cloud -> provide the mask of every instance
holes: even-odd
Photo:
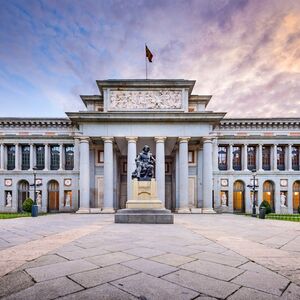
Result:
[[[13,91],[17,79],[28,84],[19,84],[23,102],[28,105],[32,103],[43,103],[32,115],[48,115],[47,105],[56,108],[51,110],[51,114],[61,116],[64,111],[83,109],[78,94],[98,93],[95,79],[120,78],[145,78],[144,44],[146,41],[154,55],[154,62],[149,67],[150,78],[174,78],[197,79],[194,93],[214,95],[207,109],[219,111],[227,111],[229,117],[250,117],[299,116],[300,104],[300,90],[299,86],[300,74],[300,6],[299,1],[219,0],[161,1],[157,0],[139,1],[21,1],[13,0],[3,3],[0,13],[0,83],[0,103],[9,100],[9,104],[0,112],[1,116],[16,115],[15,104],[20,96],[20,91]]]

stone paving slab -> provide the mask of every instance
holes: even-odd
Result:
[[[75,260],[83,258],[101,255],[109,253],[110,252],[101,248],[90,248],[88,249],[79,249],[71,251],[70,250],[66,251],[63,249],[56,251],[57,254],[69,260]]]
[[[141,299],[154,300],[162,299],[169,300],[167,299],[178,300],[191,299],[195,298],[198,294],[197,292],[191,290],[172,283],[146,274],[141,273],[131,276],[112,282],[112,284],[121,289],[128,292]]]
[[[121,252],[115,252],[113,253],[105,254],[97,256],[85,258],[85,260],[102,267],[115,264],[120,263],[131,260],[137,259],[138,257]]]
[[[140,259],[123,262],[122,265],[124,265],[147,274],[154,276],[159,277],[177,270],[177,268],[167,265],[163,264],[153,261],[141,258]]]
[[[234,292],[239,289],[239,285],[219,280],[208,277],[203,275],[188,271],[184,270],[178,270],[180,271],[166,275],[161,278],[164,279],[184,287],[192,289],[206,295],[219,298],[224,299],[230,295]]]
[[[195,260],[195,258],[179,255],[172,253],[162,255],[153,257],[152,256],[151,260],[162,263],[167,264],[172,266],[177,267],[184,264]]]
[[[289,282],[286,278],[275,273],[269,274],[271,273],[260,273],[248,271],[247,271],[237,277],[233,280],[231,281],[233,282],[240,285],[251,288],[254,288],[261,291],[280,296],[286,288],[289,283]]]
[[[151,257],[160,255],[165,254],[165,252],[157,249],[155,249],[144,247],[135,247],[137,248],[133,248],[126,250],[123,251],[123,252],[136,256],[143,258],[149,258]]]
[[[50,254],[48,255],[42,256],[32,261],[26,263],[22,265],[19,269],[23,269],[21,270],[38,267],[55,264],[56,263],[64,262],[68,261],[68,260],[60,256],[54,254]]]
[[[192,257],[202,260],[204,260],[225,265],[235,267],[239,266],[247,262],[248,261],[246,258],[242,257],[235,257],[227,255],[226,256],[221,254],[210,252],[200,252],[202,253],[198,253],[191,256]]]
[[[82,290],[83,288],[66,277],[62,277],[44,282],[38,283],[28,288],[10,296],[5,299],[10,300],[39,300],[43,299],[44,300],[55,299],[58,297],[73,293]]]
[[[113,286],[109,284],[104,284],[99,286],[82,291],[60,298],[60,300],[136,300],[137,298]]]
[[[115,280],[132,275],[138,273],[138,271],[134,270],[122,265],[119,264],[105,267],[98,269],[85,272],[78,273],[73,275],[70,275],[69,278],[78,283],[86,288],[94,287],[95,286]]]
[[[239,269],[224,265],[211,262],[207,261],[202,261],[198,260],[183,265],[180,267],[186,270],[194,272],[225,281],[228,281],[234,278],[244,272],[244,270]]]
[[[11,294],[27,288],[33,285],[34,285],[34,281],[32,279],[28,274],[23,271],[18,271],[6,275],[1,278],[0,279],[0,298],[7,296]]]
[[[73,261],[70,261],[49,265],[33,268],[26,269],[27,273],[34,278],[34,280],[38,282],[52,279],[81,272],[98,268],[98,266],[84,260],[77,260]]]
[[[281,298],[277,296],[266,293],[256,290],[244,287],[243,287],[240,289],[228,298],[228,300],[243,300],[241,299],[250,300],[280,300]]]

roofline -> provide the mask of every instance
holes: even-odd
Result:
[[[84,111],[79,113],[69,112],[65,112],[74,123],[87,122],[152,122],[160,122],[164,121],[181,122],[206,122],[219,123],[221,119],[223,119],[226,114],[225,112],[193,112],[189,113],[177,112],[159,112],[161,113],[153,112],[117,112],[109,113]]]
[[[121,80],[117,79],[109,79],[107,80],[96,80],[97,85],[101,94],[103,95],[103,88],[123,88],[136,87],[140,88],[143,87],[150,88],[148,87],[161,88],[189,88],[189,94],[191,94],[193,89],[196,82],[195,80],[175,79],[125,79]]]

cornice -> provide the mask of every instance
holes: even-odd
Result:
[[[219,124],[215,126],[214,130],[218,131],[219,130],[256,130],[254,129],[261,130],[285,129],[295,129],[300,130],[300,118],[256,118],[250,119],[244,118],[246,119],[225,119],[221,120]]]
[[[217,124],[224,117],[226,113],[202,112],[193,112],[189,113],[177,112],[116,112],[112,113],[94,112],[89,112],[84,111],[84,112],[75,113],[71,112],[66,113],[69,117],[74,123],[91,122],[156,122],[193,122],[210,123]]]
[[[56,119],[50,118],[0,118],[0,128],[74,128],[74,124],[67,118],[54,118]]]

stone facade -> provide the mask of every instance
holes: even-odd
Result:
[[[157,180],[157,195],[165,207],[175,212],[192,213],[221,211],[232,212],[250,212],[253,198],[249,187],[252,183],[253,169],[257,170],[256,181],[258,188],[255,196],[259,204],[263,199],[268,200],[276,213],[294,213],[299,202],[300,184],[299,158],[300,146],[300,119],[279,118],[275,119],[232,119],[224,118],[226,113],[207,111],[206,107],[212,96],[191,95],[195,82],[187,80],[106,80],[97,82],[100,95],[81,95],[87,110],[67,113],[68,118],[60,119],[48,119],[0,118],[0,210],[7,212],[20,210],[24,199],[28,197],[34,198],[32,186],[34,171],[41,185],[37,188],[42,211],[71,211],[99,213],[113,213],[117,208],[126,208],[126,202],[132,195],[131,184],[131,174],[135,167],[135,158],[145,144],[149,145],[156,160],[155,176]]]

